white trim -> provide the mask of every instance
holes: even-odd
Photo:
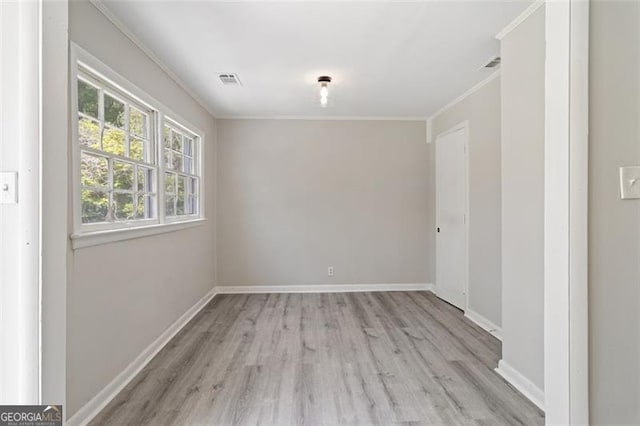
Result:
[[[494,370],[515,388],[543,411],[545,411],[544,400],[544,392],[538,387],[519,372],[503,360],[500,360],[496,369]],[[546,424],[549,424],[548,419]]]
[[[272,293],[322,293],[355,292],[400,291],[431,291],[434,285],[425,283],[400,283],[396,284],[355,284],[333,285],[304,285],[282,286],[232,286],[214,287],[162,333],[159,337],[140,353],[134,361],[130,364],[96,395],[73,415],[65,424],[71,426],[86,425],[133,379],[178,332],[218,294],[249,294]]]
[[[72,240],[79,239],[81,234],[86,234],[91,242],[94,235],[103,235],[103,231],[115,231],[112,235],[125,236],[125,232],[130,232],[135,229],[154,229],[174,223],[190,223],[205,218],[206,173],[204,164],[206,140],[204,132],[177,113],[142,90],[98,59],[71,41],[69,72],[70,98],[71,109],[73,117],[78,110],[77,99],[77,84],[79,63],[85,68],[97,75],[109,85],[123,92],[152,111],[155,118],[155,128],[151,129],[150,141],[155,137],[154,152],[154,163],[142,165],[152,168],[156,171],[156,192],[157,218],[121,223],[83,224],[81,217],[80,158],[81,147],[78,143],[78,125],[71,125],[72,174],[73,226]],[[199,140],[197,147],[198,152],[199,210],[197,215],[185,216],[166,219],[164,213],[164,196],[163,127],[165,119],[197,136]],[[105,240],[110,242],[144,236],[142,232],[130,234],[133,236]],[[73,248],[82,247],[83,245],[73,243]],[[90,245],[102,244],[100,242],[87,244]],[[166,232],[177,229],[167,228]]]
[[[69,144],[68,35],[68,0],[53,1],[39,0],[41,11],[41,93],[40,98],[41,120],[40,150],[41,154],[40,177],[41,190],[40,194],[41,206],[40,216],[41,236],[40,248],[41,276],[40,300],[41,318],[41,367],[40,404],[66,404],[67,374],[68,368],[66,364],[67,298],[68,265],[69,201],[68,187],[69,171]]]
[[[141,226],[123,229],[117,229],[76,234],[71,234],[72,246],[73,250],[99,245],[145,237],[182,230],[202,225],[206,222],[206,218],[200,218],[188,221],[179,221],[161,224],[157,224],[140,227]]]
[[[428,119],[429,121],[434,119],[441,114],[473,94],[495,79],[499,77],[501,73],[500,69],[499,69],[454,99],[431,115]]]
[[[468,310],[469,303],[469,262],[470,256],[469,252],[470,218],[470,186],[469,182],[470,158],[469,152],[470,148],[469,144],[470,138],[470,127],[469,120],[465,120],[438,134],[435,140],[436,144],[434,147],[434,160],[436,157],[437,143],[438,139],[450,133],[460,130],[464,130],[465,136],[464,148],[465,160],[465,174],[464,178],[465,186],[465,221],[464,225],[465,233],[465,280],[464,284],[465,298],[465,306],[459,307],[464,311]],[[438,210],[436,205],[435,214],[435,223],[436,229],[439,225]],[[436,168],[435,183],[435,196],[437,201],[437,170]],[[436,234],[436,270],[437,268],[437,232]],[[436,279],[434,286],[437,289],[438,284]]]
[[[545,69],[545,198],[544,327],[546,420],[548,424],[589,424],[588,351],[588,240],[588,73],[589,3],[582,0],[571,0],[560,2],[547,2],[545,12],[546,62]]]
[[[68,426],[85,425],[88,423],[138,374],[169,341],[216,295],[215,290],[211,289],[208,293],[189,309],[172,324],[153,342],[129,365],[96,395],[73,415],[66,423]]]
[[[523,22],[531,15],[541,6],[545,3],[545,0],[537,0],[533,3],[512,21],[499,32],[495,36],[496,39],[501,40]]]
[[[433,291],[433,284],[425,283],[391,283],[387,284],[325,284],[305,285],[259,286],[215,286],[216,294],[252,294],[275,293],[332,293],[355,292],[377,292],[400,291]]]
[[[20,31],[18,42],[20,54],[18,59],[20,74],[18,81],[20,98],[16,104],[19,110],[20,146],[18,185],[19,230],[21,234],[20,245],[15,247],[19,253],[19,274],[20,298],[14,302],[22,308],[17,326],[21,330],[17,344],[21,357],[17,366],[22,374],[16,390],[26,400],[40,400],[41,394],[41,300],[41,267],[40,258],[41,234],[40,213],[42,208],[41,201],[42,154],[41,149],[43,119],[41,109],[42,64],[41,59],[42,39],[42,1],[36,1],[26,5],[21,2],[19,9]]]
[[[570,247],[570,281],[569,286],[570,320],[570,339],[569,343],[570,367],[570,401],[571,423],[576,424],[589,424],[589,355],[588,274],[588,186],[589,142],[588,134],[589,124],[589,27],[590,3],[586,1],[571,1],[571,11],[570,100]]]
[[[496,325],[492,322],[472,309],[467,309],[464,313],[465,317],[501,341],[503,340],[502,328]]]
[[[433,117],[431,117],[426,119],[426,143],[430,145],[433,141]]]
[[[209,113],[212,117],[216,118],[212,109],[181,79],[162,61],[157,57],[153,51],[144,44],[138,37],[134,35],[132,31],[117,18],[101,0],[89,0],[92,5],[99,11],[124,35],[130,40],[177,84],[197,103]]]
[[[41,60],[42,36],[42,1],[4,2],[0,5],[0,39],[4,40],[0,47],[1,76],[0,81],[0,111],[2,156],[0,167],[5,171],[11,170],[17,172],[17,204],[0,206],[0,255],[2,259],[0,266],[0,399],[2,404],[39,404],[41,397],[41,347],[42,343],[41,324],[41,266],[40,261],[41,239],[40,215],[41,205],[41,147],[42,125],[41,104],[42,64]],[[3,43],[10,39],[13,43]]]
[[[142,103],[146,106],[156,110],[160,109],[165,114],[175,121],[177,120],[183,127],[186,126],[190,131],[198,133],[203,133],[203,131],[170,108],[143,90],[92,54],[74,42],[70,40],[70,61],[72,65],[78,61],[82,62],[85,66],[95,73],[99,74],[103,78],[110,84],[134,97],[137,101]],[[75,84],[75,80],[70,75],[70,81]],[[77,78],[77,70],[75,76]]]
[[[245,116],[239,115],[237,116],[217,116],[216,120],[299,120],[320,121],[324,120],[331,121],[425,121],[425,116],[344,116]]]

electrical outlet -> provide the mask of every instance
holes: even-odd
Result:
[[[334,268],[331,266],[329,266],[327,270],[327,275],[330,277],[334,276]]]

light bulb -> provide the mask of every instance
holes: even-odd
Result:
[[[320,89],[320,94],[321,98],[327,98],[329,93],[328,88],[326,84],[322,84],[321,88]]]
[[[328,98],[329,94],[328,85],[331,81],[331,76],[320,76],[317,81],[320,85],[320,91],[319,89],[320,99],[320,104],[323,108],[328,106]]]

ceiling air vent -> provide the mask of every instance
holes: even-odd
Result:
[[[501,62],[501,57],[495,57],[486,64],[483,68],[486,69],[492,69],[497,67]]]
[[[233,73],[220,73],[218,75],[221,81],[224,85],[238,86],[242,85],[237,75]]]

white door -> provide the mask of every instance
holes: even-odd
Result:
[[[467,130],[463,124],[438,136],[435,143],[436,192],[436,286],[439,297],[461,309],[466,309],[467,275],[468,271],[467,252],[467,169],[466,152]]]

